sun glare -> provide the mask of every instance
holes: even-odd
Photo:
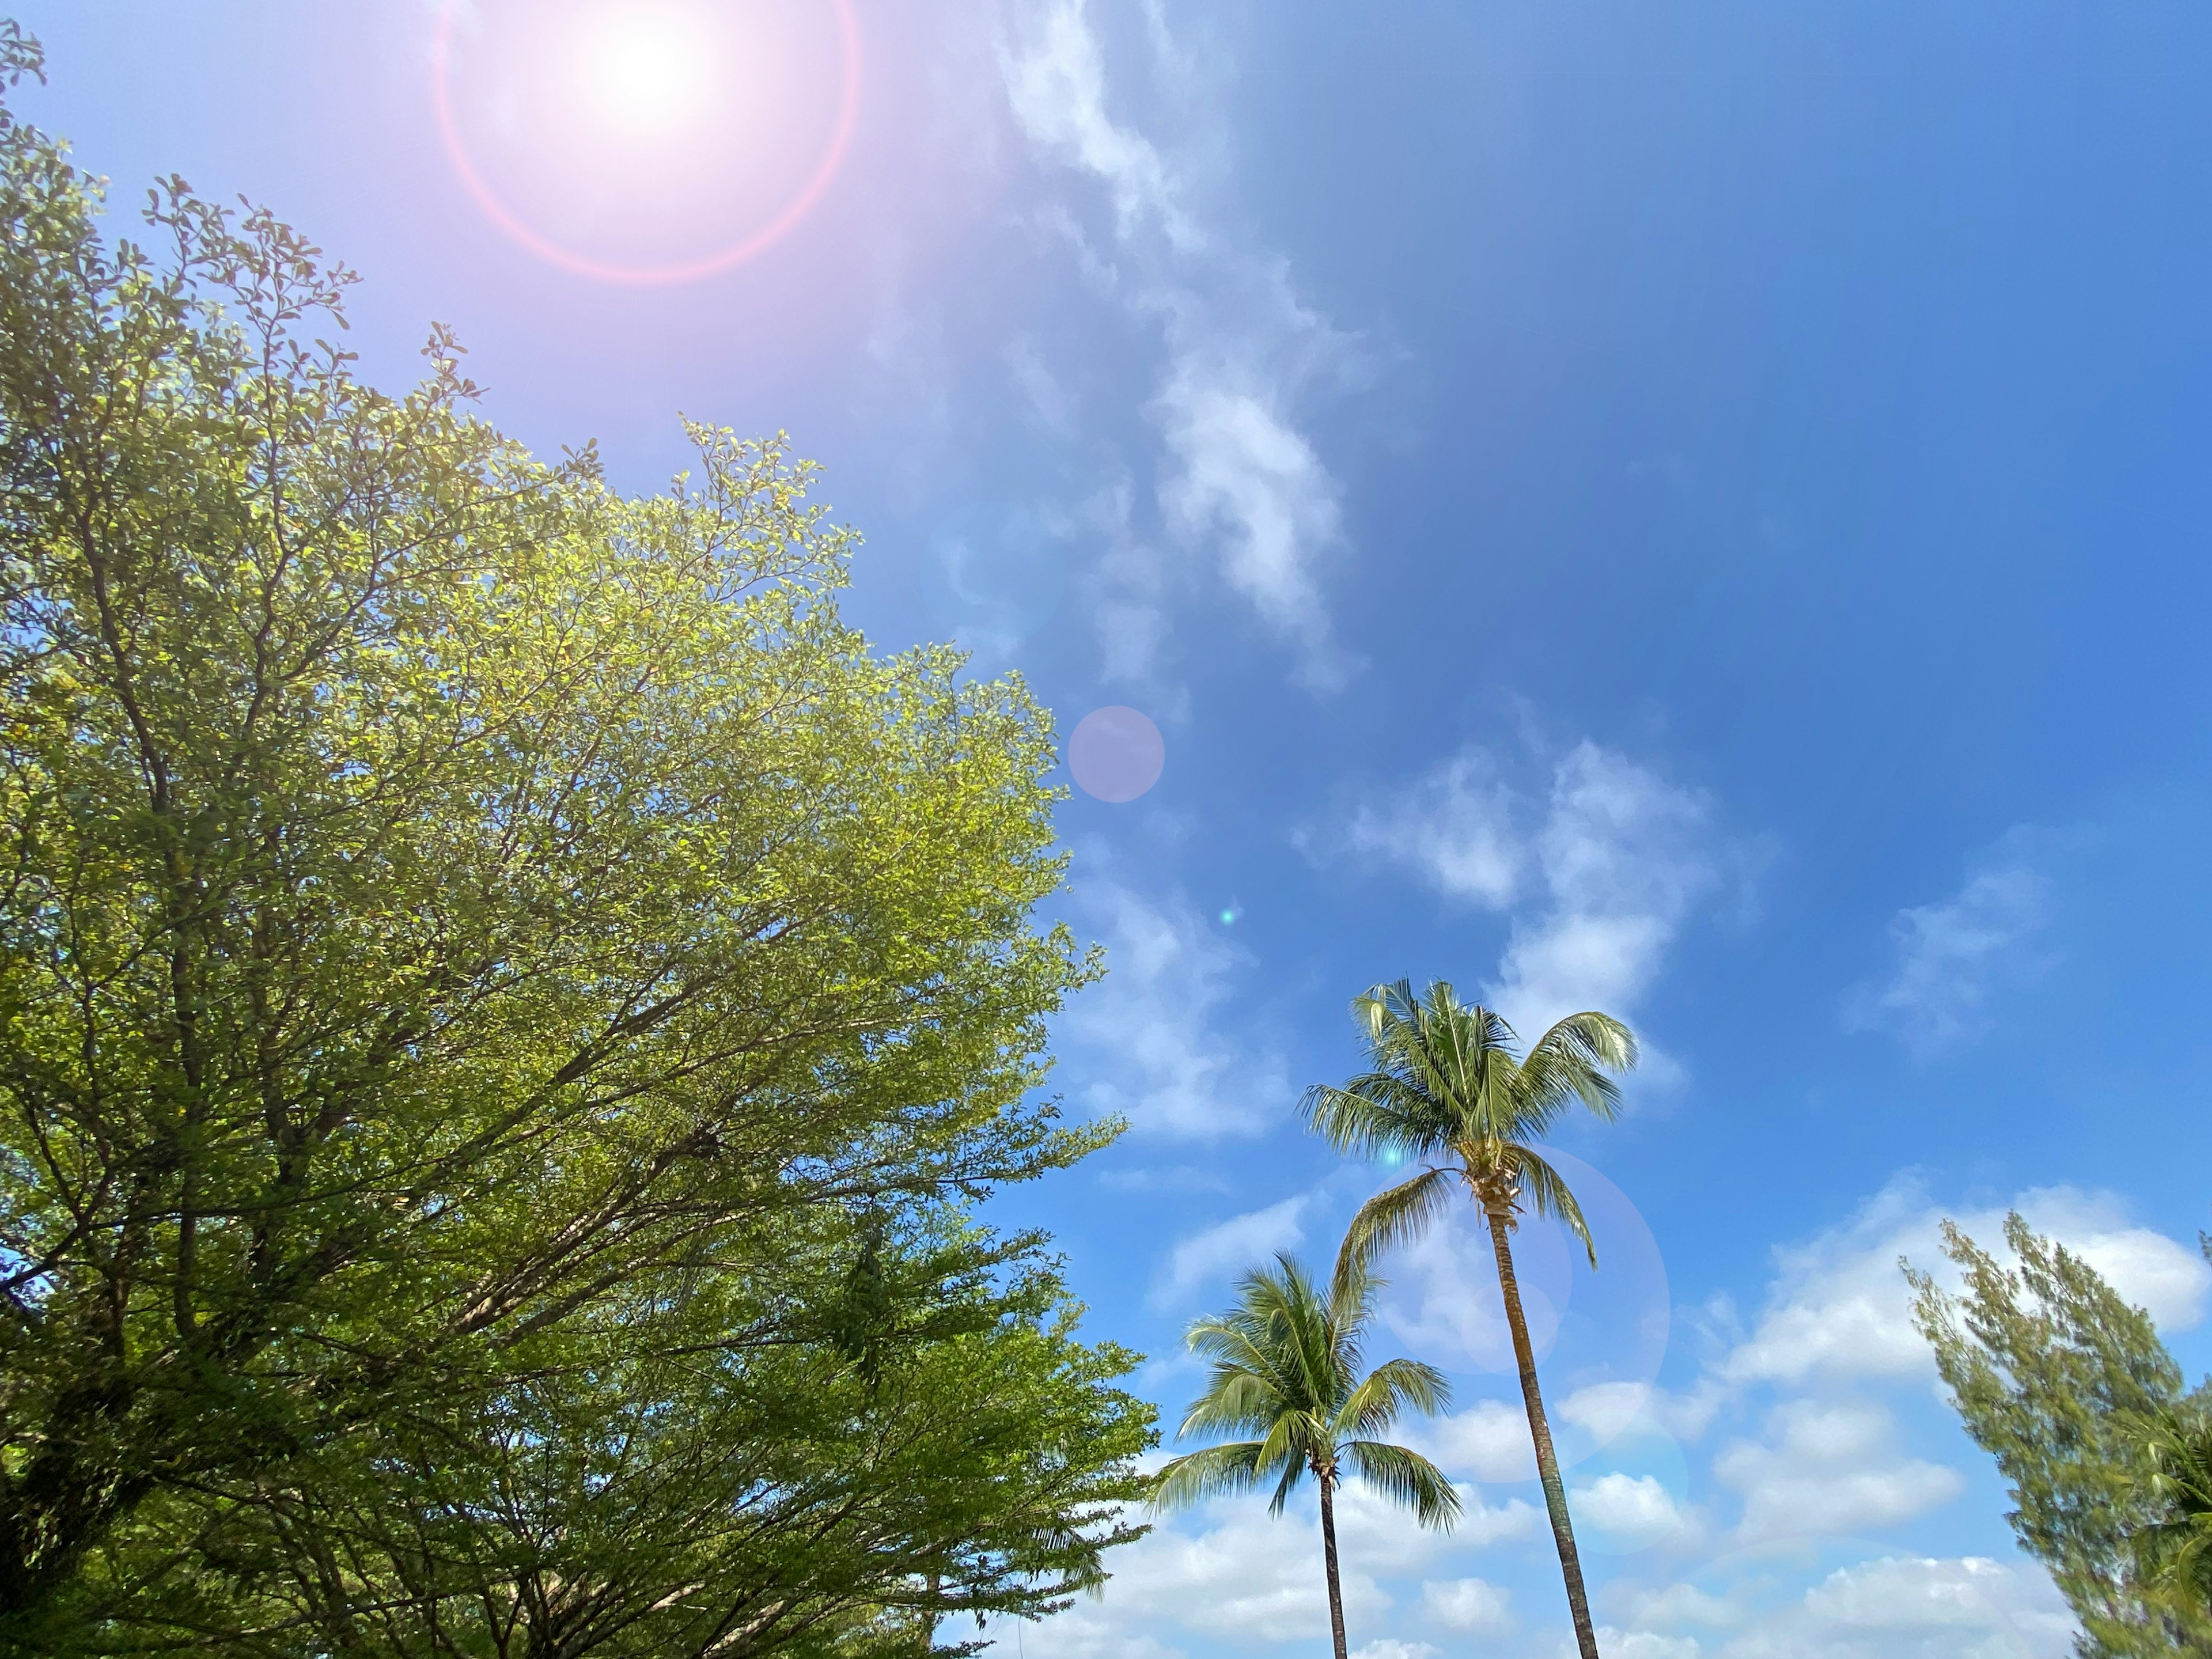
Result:
[[[441,136],[461,181],[480,206],[514,240],[554,263],[599,280],[648,286],[688,282],[730,268],[777,242],[811,211],[836,173],[854,132],[860,87],[860,37],[850,0],[444,0],[433,59],[434,103]]]
[[[717,76],[715,33],[683,9],[609,6],[578,30],[573,60],[585,108],[610,138],[664,139],[676,136],[708,113]]]

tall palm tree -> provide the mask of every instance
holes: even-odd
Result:
[[[1563,1483],[1543,1404],[1513,1262],[1510,1237],[1523,1211],[1558,1218],[1582,1241],[1595,1268],[1596,1255],[1579,1206],[1563,1178],[1533,1147],[1577,1101],[1606,1121],[1617,1111],[1618,1090],[1606,1072],[1631,1068],[1638,1059],[1635,1040],[1625,1024],[1602,1013],[1580,1012],[1559,1020],[1521,1057],[1513,1030],[1494,1012],[1458,1000],[1449,983],[1435,981],[1422,998],[1404,980],[1373,989],[1353,1003],[1353,1014],[1368,1047],[1371,1069],[1340,1087],[1315,1085],[1302,1103],[1309,1122],[1340,1151],[1361,1156],[1389,1152],[1428,1161],[1429,1169],[1369,1200],[1355,1218],[1340,1258],[1340,1267],[1361,1275],[1372,1255],[1422,1232],[1453,1203],[1455,1184],[1464,1188],[1486,1216],[1547,1508],[1556,1540],[1581,1659],[1599,1659]]]
[[[1242,1280],[1233,1311],[1194,1322],[1185,1338],[1192,1352],[1213,1362],[1205,1393],[1189,1407],[1177,1437],[1231,1433],[1258,1437],[1214,1445],[1176,1459],[1161,1470],[1152,1501],[1161,1509],[1182,1506],[1218,1494],[1247,1492],[1273,1481],[1271,1512],[1280,1515],[1290,1495],[1309,1474],[1317,1481],[1334,1659],[1346,1657],[1333,1496],[1347,1472],[1356,1474],[1431,1527],[1449,1528],[1461,1512],[1459,1497],[1438,1468],[1413,1450],[1379,1440],[1407,1407],[1431,1414],[1449,1408],[1449,1384],[1433,1366],[1394,1358],[1364,1375],[1363,1338],[1379,1285],[1364,1262],[1340,1260],[1326,1297],[1292,1257],[1279,1252],[1273,1267],[1255,1269]]]

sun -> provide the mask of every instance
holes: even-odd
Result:
[[[670,140],[701,125],[712,112],[718,82],[723,78],[720,33],[692,8],[673,4],[653,6],[609,3],[592,8],[577,21],[569,50],[570,67],[581,110],[606,139],[617,143]]]
[[[733,267],[776,243],[811,211],[836,173],[854,132],[860,89],[860,36],[852,0],[441,0],[430,59],[438,131],[462,185],[489,217],[514,240],[554,264],[596,280],[652,287],[691,282]]]

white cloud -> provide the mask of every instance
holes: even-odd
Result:
[[[1352,1650],[1351,1659],[1441,1659],[1440,1650],[1431,1644],[1422,1642],[1409,1642],[1395,1638],[1387,1638],[1367,1643]]]
[[[1563,1014],[1592,1007],[1618,1012],[1636,1005],[1692,907],[1720,878],[1711,805],[1703,795],[1669,784],[1648,769],[1585,740],[1558,764],[1536,853],[1550,902],[1537,916],[1516,921],[1494,991],[1500,1007],[1533,1036]]]
[[[1455,1631],[1471,1633],[1498,1632],[1510,1624],[1510,1597],[1507,1591],[1477,1577],[1424,1582],[1421,1589],[1424,1615],[1433,1624]]]
[[[1735,1602],[1688,1583],[1678,1583],[1634,1595],[1631,1604],[1635,1625],[1641,1626],[1674,1627],[1686,1626],[1724,1629],[1741,1624],[1744,1613]]]
[[[1895,1181],[1844,1226],[1778,1253],[1778,1271],[1770,1299],[1753,1331],[1722,1361],[1721,1374],[1728,1381],[1800,1383],[1816,1378],[1933,1376],[1933,1358],[1910,1318],[1910,1293],[1896,1265],[1902,1255],[1950,1285],[1956,1276],[1940,1250],[1940,1224],[1945,1213],[1913,1179]],[[2199,1253],[2128,1220],[2124,1205],[2112,1196],[2058,1187],[2023,1192],[2014,1204],[2034,1231],[2057,1239],[2081,1255],[2131,1302],[2145,1307],[2164,1329],[2186,1328],[2203,1318],[2212,1273]],[[1957,1213],[1958,1224],[1982,1245],[2003,1257],[2002,1208]]]
[[[1577,1521],[1598,1529],[1616,1549],[1630,1550],[1692,1541],[1698,1529],[1665,1485],[1656,1477],[1612,1471],[1573,1486],[1570,1506]]]
[[[1959,1471],[1946,1466],[1894,1455],[1894,1424],[1887,1409],[1869,1401],[1828,1406],[1796,1400],[1776,1408],[1767,1419],[1768,1443],[1738,1441],[1723,1449],[1712,1463],[1715,1479],[1743,1495],[1741,1536],[1762,1541],[1782,1537],[1847,1533],[1898,1524],[1956,1498],[1966,1484]]]
[[[1724,1402],[1727,1389],[1716,1379],[1705,1376],[1687,1390],[1678,1392],[1635,1382],[1609,1382],[1589,1385],[1563,1397],[1553,1413],[1563,1421],[1583,1430],[1594,1443],[1607,1443],[1623,1434],[1641,1418],[1676,1439],[1691,1443],[1700,1438]]]
[[[1847,1029],[1889,1030],[1917,1051],[1926,1053],[1980,1036],[1990,1027],[1986,1007],[1992,989],[2003,980],[2026,977],[2042,964],[2022,950],[2050,920],[2050,883],[2021,855],[2024,835],[2017,831],[1999,846],[2003,857],[1972,874],[1960,891],[1944,902],[1899,910],[1890,925],[1897,960],[1887,981],[1859,988],[1845,1000]]]
[[[1950,1560],[1888,1558],[1838,1570],[1808,1592],[1804,1602],[1809,1612],[1836,1625],[1884,1630],[1986,1626],[1992,1622],[1993,1595],[2008,1588],[2012,1575],[1990,1559],[1970,1557]]]
[[[1532,854],[1522,825],[1527,805],[1503,778],[1494,755],[1481,748],[1468,748],[1382,804],[1362,803],[1352,817],[1347,838],[1353,850],[1385,855],[1415,872],[1443,895],[1494,910],[1505,909],[1519,896]]]
[[[1162,488],[1162,505],[1170,525],[1187,542],[1196,544],[1219,535],[1224,576],[1271,626],[1300,647],[1304,678],[1325,689],[1341,683],[1346,668],[1332,632],[1314,568],[1321,555],[1336,546],[1340,534],[1339,488],[1307,439],[1286,422],[1280,407],[1285,391],[1278,380],[1250,367],[1193,353],[1176,359],[1155,404],[1154,414],[1178,465]]]
[[[1057,0],[1000,59],[1010,105],[1018,123],[1041,153],[1098,182],[1113,204],[1116,264],[1100,260],[1072,222],[1060,225],[1095,283],[1120,299],[1132,316],[1162,329],[1162,367],[1146,409],[1165,450],[1156,492],[1164,521],[1186,547],[1212,556],[1224,581],[1297,651],[1300,678],[1322,690],[1342,683],[1350,664],[1335,641],[1318,572],[1340,545],[1340,486],[1296,417],[1296,406],[1316,379],[1346,377],[1356,356],[1352,343],[1298,300],[1283,262],[1206,232],[1188,204],[1190,191],[1176,167],[1146,136],[1111,117],[1104,56],[1079,0]],[[1121,537],[1091,586],[1109,677],[1141,679],[1154,674],[1165,634],[1170,568],[1139,537]],[[1155,12],[1150,33],[1154,60],[1172,75],[1190,69]]]
[[[1274,1251],[1290,1249],[1304,1239],[1302,1218],[1310,1201],[1310,1194],[1298,1194],[1258,1211],[1236,1216],[1182,1240],[1173,1248],[1153,1286],[1151,1300],[1154,1307],[1169,1308],[1182,1305],[1199,1289],[1265,1264]]]
[[[1088,25],[1080,0],[1066,0],[1046,8],[1022,51],[1002,52],[1001,67],[1012,112],[1033,142],[1066,162],[1097,177],[1106,185],[1115,209],[1118,234],[1126,238],[1154,226],[1178,247],[1196,247],[1199,235],[1177,202],[1178,191],[1156,148],[1140,134],[1115,124],[1106,112],[1105,69],[1098,44]]]
[[[1451,1416],[1408,1425],[1405,1437],[1447,1472],[1492,1485],[1534,1480],[1536,1473],[1528,1421],[1522,1408],[1497,1400],[1483,1400]]]
[[[1597,1632],[1599,1650],[1617,1659],[1698,1659],[1702,1650],[1695,1637],[1672,1637],[1648,1631],[1623,1631],[1601,1626]],[[1563,1654],[1571,1655],[1577,1651],[1571,1639],[1560,1649]]]
[[[1123,1115],[1139,1133],[1194,1139],[1253,1133],[1286,1113],[1292,1095],[1280,1055],[1255,1051],[1218,1031],[1214,1017],[1231,997],[1233,980],[1249,960],[1190,907],[1172,900],[1154,900],[1104,874],[1091,874],[1079,890],[1107,945],[1109,971],[1103,981],[1082,992],[1071,1001],[1065,1024],[1091,1079],[1080,1097],[1096,1113]]]
[[[1319,1528],[1308,1484],[1290,1514],[1272,1518],[1257,1502],[1217,1504],[1204,1513],[1212,1524],[1195,1534],[1163,1525],[1115,1556],[1109,1564],[1113,1576],[1097,1610],[1099,1622],[1128,1633],[1159,1622],[1243,1644],[1327,1639],[1328,1620]],[[1364,1629],[1383,1623],[1393,1601],[1370,1571],[1352,1562],[1346,1551],[1340,1576],[1347,1622]],[[1340,1518],[1340,1541],[1348,1543],[1356,1529]],[[1058,1633],[1060,1620],[1045,1628]]]
[[[1797,1596],[1775,1596],[1777,1561],[1756,1555],[1735,1559],[1731,1595],[1715,1599],[1692,1590],[1696,1601],[1717,1601],[1730,1612],[1724,1624],[1732,1632],[1718,1652],[1725,1659],[2060,1659],[2073,1653],[2074,1622],[2046,1576],[2031,1566],[1973,1557],[1942,1559],[1899,1555],[1877,1557],[1831,1571]],[[1668,1592],[1645,1603],[1662,1614],[1638,1623],[1681,1623],[1662,1615]]]
[[[1587,739],[1555,761],[1540,793],[1516,788],[1498,754],[1476,746],[1466,750],[1408,787],[1355,811],[1346,837],[1352,849],[1391,858],[1447,896],[1513,915],[1510,934],[1495,980],[1483,990],[1524,1036],[1534,1036],[1562,1014],[1594,1007],[1620,1014],[1632,1009],[1656,977],[1666,953],[1699,903],[1717,890],[1744,855],[1720,830],[1710,799]]]

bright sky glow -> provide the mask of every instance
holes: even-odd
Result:
[[[430,75],[438,130],[454,173],[482,212],[510,238],[552,264],[599,281],[642,286],[683,284],[733,267],[778,242],[812,212],[840,170],[860,112],[860,33],[848,0],[447,0],[434,26]]]
[[[710,20],[690,7],[607,4],[580,20],[571,50],[581,105],[611,140],[668,139],[697,127],[714,105],[726,75],[722,40]]]

